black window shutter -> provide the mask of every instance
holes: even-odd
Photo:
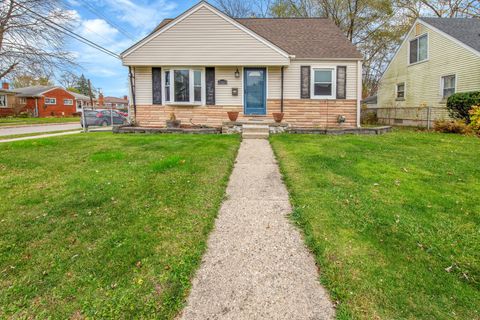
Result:
[[[310,99],[310,66],[301,66],[301,98],[304,99]]]
[[[161,72],[161,68],[155,67],[153,68],[152,69],[152,100],[153,104],[157,105],[161,105],[162,103],[162,93]]]
[[[418,44],[418,39],[413,39],[415,40],[410,41],[410,63],[414,63],[417,62],[417,58]]]
[[[215,68],[213,67],[208,67],[205,69],[206,75],[206,89],[205,87],[206,93],[206,104],[209,105],[215,105]]]
[[[337,66],[336,93],[336,98],[339,99],[346,99],[346,66]]]

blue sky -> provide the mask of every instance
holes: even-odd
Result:
[[[86,38],[93,41],[118,54],[146,35],[163,19],[175,17],[199,1],[195,0],[81,0],[64,0],[66,6],[76,18],[74,30]],[[68,49],[76,55],[77,62],[81,67],[76,73],[82,73],[92,81],[92,85],[97,88],[101,88],[105,96],[122,96],[128,94],[128,71],[119,60],[72,39],[68,39]],[[102,15],[115,23],[118,27],[110,25]],[[120,29],[126,30],[134,40],[123,34]],[[94,8],[90,11],[86,3]]]

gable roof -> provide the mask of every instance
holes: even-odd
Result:
[[[60,88],[61,87],[53,86],[32,86],[30,87],[18,88],[14,90],[17,94],[17,96],[22,97],[41,97],[43,93],[44,93],[56,88]]]
[[[260,42],[266,45],[272,49],[276,51],[281,55],[287,58],[289,57],[289,54],[280,48],[269,41],[259,36],[252,31],[242,25],[229,16],[213,6],[206,1],[203,0],[198,3],[174,19],[167,23],[161,27],[157,27],[154,31],[138,42],[124,51],[120,54],[121,58],[125,57],[157,36],[172,27],[177,23],[180,22],[200,9],[205,8],[216,14],[239,29],[248,34]]]
[[[464,44],[474,49],[478,52],[480,52],[480,19],[474,18],[433,18],[421,17],[420,20],[454,38]]]
[[[200,5],[205,5],[226,17],[230,20],[237,23],[245,28],[283,51],[289,55],[299,59],[354,59],[359,60],[363,59],[362,55],[352,43],[345,37],[341,31],[330,19],[324,18],[239,18],[235,19],[228,16],[206,2],[202,1],[197,5],[175,19],[164,19],[148,36],[132,47],[124,51],[122,55],[126,53],[146,39],[160,33],[173,25],[179,18]]]
[[[119,97],[106,96],[104,99],[105,103],[121,103],[128,104],[128,99],[118,98]]]

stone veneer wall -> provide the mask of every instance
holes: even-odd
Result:
[[[139,126],[154,127],[165,127],[165,120],[168,120],[171,112],[175,113],[177,119],[182,121],[182,124],[206,125],[214,127],[221,127],[223,122],[229,121],[226,111],[239,111],[238,121],[242,121],[254,118],[269,119],[273,121],[272,112],[280,112],[280,99],[269,99],[267,103],[267,116],[243,116],[243,106],[183,106],[141,105],[137,106],[137,121]],[[285,114],[283,122],[288,123],[292,127],[349,128],[356,127],[356,100],[337,100],[289,99],[284,101],[284,112]],[[338,124],[337,119],[340,114],[346,117],[346,122],[342,124]]]

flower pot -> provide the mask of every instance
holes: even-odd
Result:
[[[166,122],[167,128],[179,128],[181,123],[181,120],[167,120]]]
[[[280,112],[276,113],[272,113],[273,117],[275,122],[279,123],[283,120],[284,114],[283,112]]]
[[[235,122],[237,120],[239,113],[238,111],[231,111],[227,112],[229,120],[232,122]]]

